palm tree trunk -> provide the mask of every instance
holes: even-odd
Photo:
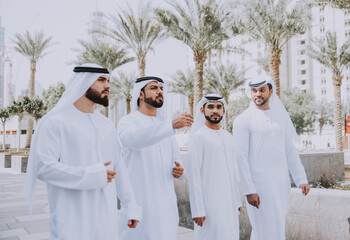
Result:
[[[30,148],[32,136],[33,131],[34,127],[34,123],[33,118],[32,116],[29,116],[28,123],[27,137],[25,146],[26,148]]]
[[[342,151],[342,130],[341,111],[341,88],[342,76],[333,76],[334,96],[334,120],[336,144],[336,150],[338,151]]]
[[[23,116],[18,116],[18,139],[17,152],[19,152],[21,141],[21,123]]]
[[[225,130],[229,131],[228,126],[228,120],[229,122],[228,113],[228,109],[225,109],[225,127],[224,125],[225,129]],[[224,98],[227,104],[228,104],[228,98]]]
[[[196,75],[194,83],[194,105],[197,105],[201,99],[203,95],[203,69],[204,63],[206,59],[206,55],[201,55],[203,56],[194,56],[195,66],[195,75]]]
[[[129,114],[131,110],[131,106],[130,105],[131,99],[126,99],[127,113],[128,114]]]
[[[36,63],[35,61],[31,61],[31,74],[29,84],[29,97],[32,98],[35,96],[35,77],[36,67]]]
[[[274,82],[276,87],[276,93],[279,98],[280,94],[280,74],[279,72],[280,58],[282,51],[280,50],[271,50],[270,53],[269,65],[269,69],[270,75]]]
[[[117,128],[118,122],[118,105],[116,102],[114,105],[114,122],[115,128]]]
[[[139,56],[138,59],[139,76],[140,77],[144,77],[145,75],[146,60],[145,57],[147,56]]]
[[[324,124],[322,120],[320,120],[319,123],[319,133],[320,137],[322,134],[323,126]]]
[[[194,106],[194,101],[193,97],[188,97],[188,105],[190,114],[193,115],[194,109],[193,110]]]
[[[3,150],[5,150],[6,143],[5,142],[6,139],[5,134],[6,134],[5,127],[5,122],[2,122],[3,126]]]
[[[35,96],[35,77],[36,67],[36,63],[35,61],[31,61],[31,74],[29,84],[29,97],[32,98]],[[28,148],[29,148],[31,143],[32,135],[34,124],[33,118],[30,116],[29,115],[28,124],[27,137],[25,147]]]
[[[109,108],[108,107],[104,107],[104,113],[105,117],[107,117],[108,119],[109,115]]]

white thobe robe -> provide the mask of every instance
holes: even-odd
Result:
[[[49,205],[50,209],[50,240],[58,239],[73,240],[81,239],[88,240],[102,239],[107,240],[118,240],[117,195],[122,201],[122,211],[126,211],[129,219],[140,219],[141,210],[137,205],[130,184],[125,164],[121,157],[121,148],[113,124],[106,118],[98,113],[84,113],[72,106],[50,116],[43,122],[39,131],[37,147],[30,151],[36,151],[38,158],[34,160],[37,171],[37,177],[47,183]],[[117,172],[115,178],[111,183],[107,183],[107,172],[103,162],[112,161],[107,168]],[[127,221],[120,224],[126,225]]]
[[[239,240],[239,230],[238,209],[241,205],[241,200],[240,193],[236,177],[234,162],[233,139],[232,135],[225,130],[213,130],[204,125],[191,136],[187,164],[188,168],[187,172],[189,188],[192,218],[206,216],[203,226],[201,227],[194,223],[195,227],[194,232],[196,240]]]
[[[175,138],[171,120],[163,120],[158,117],[147,116],[138,111],[135,111],[130,114],[125,116],[121,119],[117,129],[118,134],[122,144],[124,156],[137,202],[142,207],[142,220],[138,225],[136,229],[129,229],[125,226],[121,226],[121,239],[126,240],[175,240],[177,237],[177,232],[179,220],[176,195],[175,193],[172,172],[174,166],[174,160],[181,163],[179,149]]]
[[[255,107],[251,107],[235,119],[233,135],[235,139],[235,146],[238,165],[244,195],[258,193],[261,202],[258,209],[247,203],[248,214],[252,225],[251,240],[281,240],[285,239],[285,220],[288,208],[291,184],[289,174],[290,172],[297,186],[301,184],[307,184],[307,181],[304,168],[300,160],[299,155],[292,141],[292,136],[287,136],[286,124],[277,111],[271,110],[260,110]]]

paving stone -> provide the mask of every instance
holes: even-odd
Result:
[[[0,238],[8,237],[12,237],[28,234],[28,233],[25,229],[21,228],[22,229],[14,229],[10,230],[0,231]]]
[[[19,240],[44,240],[49,239],[49,232],[41,232],[43,233],[38,233],[26,235],[20,236]]]
[[[10,230],[9,229],[9,227],[5,224],[1,224],[0,227],[0,231]]]
[[[31,215],[17,216],[16,215],[15,219],[20,222],[23,221],[29,221],[33,220],[33,221],[35,220],[48,219],[50,218],[50,214],[48,213],[44,213],[42,214],[38,214],[30,216]]]
[[[26,229],[37,226],[43,226],[48,225],[49,219],[44,219],[40,220],[26,221],[20,222],[8,223],[7,226],[11,229],[26,228]]]

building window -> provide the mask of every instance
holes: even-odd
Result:
[[[307,74],[306,73],[306,70],[302,70],[301,73],[303,75]]]
[[[301,45],[305,45],[306,41],[304,40],[303,39],[300,43]]]
[[[304,90],[301,90],[301,92],[306,93],[307,92],[306,89],[302,89]]]
[[[27,134],[27,130],[21,130],[21,135],[23,135]]]
[[[306,61],[307,60],[301,60],[301,65],[305,65]]]
[[[304,85],[306,85],[306,80],[301,80],[301,84]]]
[[[322,95],[326,95],[327,91],[326,89],[322,89],[321,92]]]

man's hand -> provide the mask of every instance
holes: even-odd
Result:
[[[252,194],[247,195],[247,200],[249,204],[258,208],[259,208],[260,203],[260,199],[258,194],[256,193]]]
[[[114,171],[107,169],[107,178],[108,182],[112,182],[112,178],[113,180],[116,174],[116,171]],[[104,163],[105,166],[107,166],[111,164],[111,161]]]
[[[176,162],[175,160],[175,165],[177,166],[173,167],[172,172],[173,177],[175,178],[179,178],[183,175],[184,167],[183,169],[179,162]]]
[[[302,194],[307,195],[309,193],[310,189],[310,187],[306,184],[300,184],[299,188],[303,189],[302,190]]]
[[[189,114],[184,113],[176,117],[172,120],[173,128],[174,129],[179,129],[185,127],[191,127],[192,124],[194,120],[193,121],[193,116]]]
[[[199,226],[202,227],[205,220],[205,216],[203,217],[201,217],[193,218],[194,222]]]
[[[137,220],[128,220],[128,227],[131,228],[136,228],[137,225],[139,221]]]

